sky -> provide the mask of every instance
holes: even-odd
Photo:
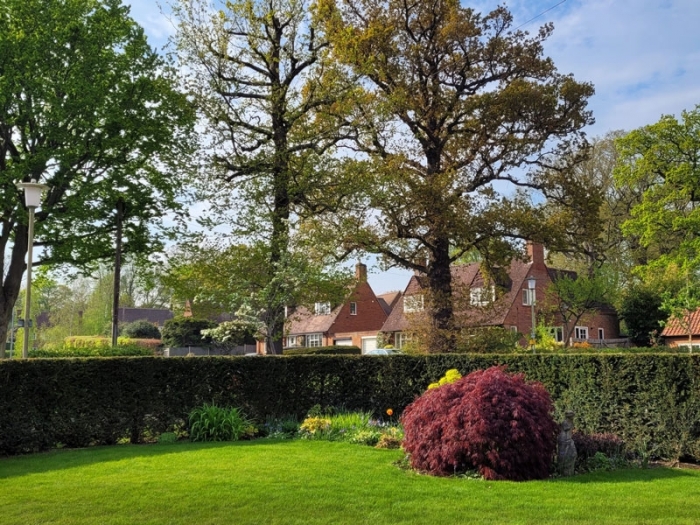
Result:
[[[700,19],[700,0],[478,0],[462,4],[484,13],[504,3],[514,15],[514,26],[533,33],[545,22],[554,22],[554,34],[545,42],[544,54],[552,58],[559,72],[572,75],[579,81],[592,81],[596,91],[588,106],[593,112],[595,123],[586,130],[589,137],[601,136],[612,130],[631,130],[658,121],[662,115],[680,115],[683,110],[690,110],[700,103],[700,37],[697,26]],[[162,48],[175,29],[155,0],[127,0],[133,18],[144,27],[152,46]],[[376,294],[404,289],[412,272],[396,269],[372,274],[372,261],[367,261],[370,268],[369,282]]]

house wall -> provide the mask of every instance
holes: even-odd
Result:
[[[367,282],[361,282],[357,287],[354,293],[348,301],[343,305],[334,322],[328,332],[330,339],[337,338],[338,334],[364,333],[371,332],[375,335],[380,330],[387,318],[387,315]],[[357,311],[356,315],[351,315],[350,310],[350,302],[355,302],[357,306]]]

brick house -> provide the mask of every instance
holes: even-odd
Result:
[[[700,308],[691,313],[689,317],[685,319],[682,324],[678,319],[669,319],[664,328],[661,335],[665,344],[672,347],[683,347],[690,350],[691,342],[694,349],[697,350],[700,345]]]
[[[283,348],[341,345],[357,346],[364,352],[377,347],[377,334],[386,321],[389,314],[401,297],[401,292],[391,292],[377,297],[367,281],[367,266],[359,262],[355,268],[356,283],[355,288],[346,302],[333,308],[330,303],[316,303],[313,310],[303,307],[294,308],[288,311]]]
[[[533,303],[538,320],[542,311],[546,288],[559,277],[565,275],[575,277],[575,273],[549,268],[545,265],[544,248],[541,244],[527,243],[528,261],[513,260],[499,278],[497,295],[495,286],[485,281],[478,263],[452,267],[453,289],[455,293],[455,316],[466,327],[479,327],[496,326],[518,332],[525,336],[531,332]],[[424,310],[424,292],[427,288],[426,276],[414,275],[410,280],[402,297],[392,311],[382,329],[396,348],[402,348],[409,339],[411,326],[410,314]],[[602,344],[606,341],[619,339],[619,320],[616,312],[610,305],[600,305],[595,314],[584,316],[572,330],[572,339],[576,341],[586,340],[594,344]],[[565,333],[563,319],[555,314],[548,314],[551,333],[558,341],[562,341]],[[528,288],[528,280],[532,276],[535,280],[534,294]],[[524,336],[520,344],[528,344]]]

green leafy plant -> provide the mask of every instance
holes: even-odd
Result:
[[[189,432],[191,441],[235,441],[245,437],[250,437],[255,432],[255,428],[251,421],[247,418],[240,409],[233,407],[222,407],[212,404],[206,404],[191,411],[189,415]]]
[[[124,325],[121,329],[121,335],[133,339],[161,339],[161,333],[158,327],[149,321],[143,320],[138,320]]]
[[[202,330],[210,329],[215,327],[217,323],[204,319],[199,319],[184,317],[176,317],[165,322],[162,332],[162,340],[164,345],[168,347],[200,346],[210,343],[210,339],[202,336]]]

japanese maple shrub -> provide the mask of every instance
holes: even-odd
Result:
[[[403,446],[409,455],[412,467],[436,475],[451,475],[476,470],[486,479],[528,480],[545,478],[549,475],[555,448],[557,427],[552,417],[553,407],[549,394],[540,383],[527,383],[522,374],[509,374],[499,366],[474,372],[453,383],[429,390],[406,408],[401,419],[405,434]]]

